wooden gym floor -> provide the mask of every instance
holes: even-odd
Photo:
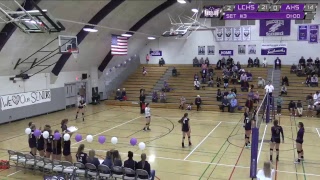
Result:
[[[141,131],[144,124],[144,117],[140,115],[137,108],[99,105],[95,106],[87,106],[85,122],[81,120],[74,120],[75,112],[74,108],[11,123],[0,125],[0,159],[8,160],[7,149],[29,152],[27,138],[24,131],[29,121],[33,122],[39,127],[49,123],[55,129],[61,130],[60,121],[64,118],[69,118],[69,126],[73,125],[79,128],[78,133],[84,137],[88,134],[94,135],[94,142],[90,143],[83,141],[86,147],[86,152],[90,149],[95,149],[98,157],[103,160],[106,151],[115,148],[121,152],[123,161],[127,159],[126,155],[129,150],[136,154],[135,160],[140,160],[141,150],[136,146],[132,146],[128,143],[131,137],[137,138],[139,142],[145,142],[147,146],[144,151],[147,155],[152,168],[156,170],[157,179],[167,180],[226,179],[236,180],[249,179],[250,150],[243,148],[244,130],[242,126],[243,115],[239,113],[234,114],[204,111],[200,112],[193,111],[188,113],[191,120],[192,137],[193,147],[181,148],[181,125],[177,122],[185,111],[164,109],[152,109],[152,115],[151,132]],[[285,116],[281,118],[281,124],[284,128],[285,138],[285,143],[280,146],[280,162],[273,167],[277,169],[276,180],[301,180],[305,179],[312,180],[320,180],[320,157],[319,153],[320,147],[320,128],[320,120],[315,118],[298,118],[290,120],[290,117]],[[305,162],[299,166],[292,163],[297,155],[294,141],[297,131],[296,124],[300,121],[304,122],[306,128],[304,148],[305,156]],[[259,169],[265,161],[269,160],[269,151],[270,129],[271,125],[262,124],[260,128],[260,139],[263,143],[259,147]],[[43,179],[39,173],[35,175],[28,171],[25,175],[23,170],[12,167],[7,170],[0,170],[0,179]],[[75,134],[72,138],[72,148],[73,158],[79,144],[74,139]],[[100,145],[97,139],[99,135],[106,135],[107,143]],[[118,144],[113,146],[110,142],[112,136],[118,137]]]

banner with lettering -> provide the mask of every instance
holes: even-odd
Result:
[[[261,55],[287,55],[287,44],[285,43],[262,43],[261,46]]]
[[[233,40],[236,41],[242,41],[242,34],[241,29],[243,28],[239,27],[234,27],[233,30]]]
[[[260,36],[288,36],[290,35],[291,21],[292,20],[260,20]]]
[[[242,29],[242,35],[243,41],[251,41],[251,27],[249,26],[243,26]]]
[[[47,102],[50,102],[51,100],[51,91],[49,90],[38,90],[40,91],[36,91],[21,93],[9,95],[4,95],[0,97],[1,103],[1,111],[20,107]]]
[[[233,50],[219,50],[219,54],[222,56],[233,56],[234,52],[233,54]]]
[[[225,41],[233,41],[233,28],[231,27],[227,27],[225,28],[224,29],[224,37],[225,35],[224,40]]]
[[[298,41],[308,41],[308,25],[299,25],[298,28]]]
[[[319,25],[309,25],[309,43],[318,43],[319,31]]]
[[[149,54],[152,56],[162,56],[162,51],[160,50],[150,50]]]
[[[223,41],[224,41],[224,28],[220,27],[216,28],[216,34],[215,32],[216,41],[220,42]]]

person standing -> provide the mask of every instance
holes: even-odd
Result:
[[[197,107],[197,111],[199,111],[201,103],[202,103],[202,101],[200,97],[200,95],[196,95],[198,96],[195,98],[195,103]]]
[[[303,141],[305,131],[304,126],[304,125],[301,121],[300,123],[299,121],[298,126],[299,129],[297,133],[296,144],[298,156],[298,159],[293,163],[297,164],[301,163],[300,162],[304,160],[304,154],[302,145],[304,140]]]
[[[144,94],[144,93],[145,92],[140,90],[141,93],[140,94],[139,101],[140,99],[140,112],[142,115],[145,111],[145,98],[146,98]]]
[[[147,65],[150,59],[149,54],[147,54],[146,57],[146,63]]]
[[[245,130],[245,147],[247,148],[251,148],[250,140],[251,130],[251,125],[252,123],[249,116],[249,108],[246,107],[245,109],[244,118],[244,124],[243,126]]]
[[[276,161],[279,161],[279,148],[281,140],[280,135],[282,136],[282,143],[284,143],[284,137],[283,128],[277,124],[279,123],[278,120],[274,120],[273,124],[275,125],[272,127],[271,128],[271,134],[270,149],[270,161],[273,161],[273,151],[275,147],[276,149]]]
[[[257,174],[257,180],[273,180],[275,172],[274,168],[273,170],[272,168],[272,164],[270,162],[266,161],[265,163],[264,161],[264,165],[263,169],[259,170]]]
[[[152,130],[149,128],[151,119],[151,111],[149,105],[149,104],[148,102],[145,106],[145,113],[146,123],[144,128],[142,129],[145,131],[149,130],[148,131]]]
[[[185,147],[184,144],[185,137],[186,135],[188,136],[189,146],[191,146],[192,145],[191,140],[191,130],[189,121],[190,119],[188,117],[188,113],[185,113],[184,115],[178,122],[182,124],[182,135],[183,133],[182,141],[182,145],[183,149]]]
[[[281,112],[283,100],[280,94],[277,99],[277,103],[276,101],[277,105],[277,115],[280,116],[281,116]]]
[[[76,118],[75,119],[79,118],[78,117],[78,113],[81,112],[82,114],[83,122],[84,120],[84,115],[86,104],[85,100],[82,98],[81,99],[78,103],[78,107],[76,115]]]

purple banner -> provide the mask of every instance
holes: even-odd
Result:
[[[289,36],[290,34],[291,20],[260,20],[260,36]]]
[[[220,17],[220,13],[222,9],[222,6],[204,6],[202,12],[200,16],[200,18],[218,18]]]
[[[305,4],[301,4],[301,3],[299,4],[281,4],[281,12],[304,12],[304,10]]]
[[[285,43],[262,43],[261,46],[261,55],[287,55],[287,44]]]
[[[259,129],[257,128],[252,128],[252,132],[251,147],[251,153],[250,170],[250,178],[256,178],[257,173],[258,153],[259,137]],[[261,143],[263,143],[262,141]]]
[[[309,43],[318,43],[319,31],[319,25],[309,25]]]
[[[269,19],[304,19],[305,15],[305,13],[303,12],[295,12],[297,13],[291,12],[286,13],[284,12],[225,12],[224,15],[223,19],[226,20],[250,20]]]
[[[222,56],[233,56],[233,50],[219,50],[219,54]]]
[[[299,25],[298,28],[298,41],[308,41],[308,26],[306,25]]]
[[[160,50],[152,50],[154,51],[151,51],[148,53],[152,56],[162,56],[162,51]]]
[[[236,4],[235,7],[234,11],[239,12],[257,12],[259,8],[259,4]]]

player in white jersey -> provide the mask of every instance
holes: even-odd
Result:
[[[79,111],[82,113],[82,117],[84,122],[84,115],[86,104],[85,100],[80,96],[80,98],[78,98],[78,107],[76,117],[77,120]]]
[[[151,130],[149,127],[150,126],[151,116],[151,111],[149,105],[149,103],[147,103],[145,107],[145,112],[146,124],[144,128],[143,129],[144,131]]]

